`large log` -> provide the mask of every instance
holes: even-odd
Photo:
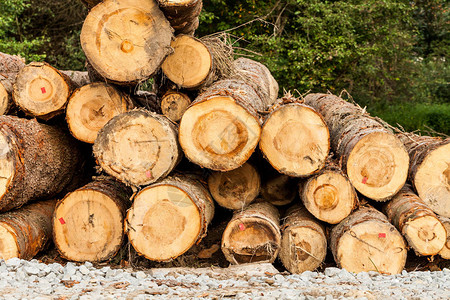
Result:
[[[228,224],[223,234],[222,239],[221,247],[226,259],[232,264],[239,264],[266,261],[272,263],[276,258],[280,250],[281,235],[279,221],[279,212],[274,206],[266,202],[259,202],[251,205],[241,211],[236,211],[231,220]]]
[[[450,217],[450,138],[443,139],[435,137],[421,136],[411,133],[402,133],[397,135],[405,145],[410,157],[409,178],[413,185],[419,196],[432,210],[438,214],[446,217]]]
[[[405,242],[402,236],[394,226],[390,223],[385,215],[374,208],[368,207],[361,207],[346,218],[332,229],[331,236],[330,247],[338,267],[345,268],[347,271],[356,273],[361,272],[376,271],[383,274],[397,274],[402,271],[406,263],[407,251]]]
[[[189,96],[184,93],[179,92],[172,90],[165,93],[161,100],[161,110],[163,115],[164,115],[174,122],[180,121],[184,113],[187,109],[191,103]]]
[[[52,224],[51,220],[56,202],[56,200],[47,200],[27,205],[19,209],[8,212],[0,215],[0,259],[7,260],[15,257],[27,260],[31,259],[39,252],[45,248],[52,237]]]
[[[403,186],[406,182],[409,164],[408,154],[401,141],[380,123],[366,114],[364,110],[336,96],[328,94],[309,94],[304,99],[305,103],[315,108],[324,118],[329,128],[332,148],[341,160],[342,168],[347,174],[354,187],[364,196],[377,201],[386,201],[394,196]]]
[[[124,220],[127,210],[131,204],[130,198],[132,193],[131,190],[122,184],[112,179],[99,179],[88,184],[65,196],[62,200],[57,203],[53,217],[53,237],[55,245],[63,258],[73,261],[83,262],[88,261],[96,262],[110,259],[118,252],[122,244],[124,237]]]
[[[81,163],[81,155],[77,143],[70,135],[54,127],[38,123],[36,120],[28,120],[10,116],[0,116],[0,211],[6,211],[20,206],[33,199],[48,199],[53,197],[63,190],[72,180]]]
[[[450,218],[445,217],[441,216],[438,216],[438,218],[444,226],[446,230],[447,234],[446,241],[444,245],[444,246],[439,253],[440,256],[445,259],[450,259]]]
[[[414,250],[417,255],[437,255],[443,247],[447,239],[447,235],[445,227],[439,220],[432,210],[414,193],[409,185],[405,185],[393,199],[385,205],[384,210],[390,222],[395,225],[398,230],[404,235],[410,247]]]
[[[275,169],[284,174],[295,177],[306,177],[316,172],[325,166],[325,163],[329,153],[330,145],[330,139],[328,129],[323,119],[313,108],[306,105],[294,102],[282,105],[276,105],[271,108],[271,113],[267,116],[263,125],[260,139],[259,146],[264,156]]]
[[[165,117],[143,109],[136,109],[125,113],[120,114],[113,118],[99,131],[93,147],[93,151],[98,163],[103,170],[110,175],[127,184],[138,186],[151,184],[161,178],[165,177],[175,168],[182,156],[177,139],[177,129],[175,125]]]
[[[93,144],[97,136],[99,130],[111,119],[115,116],[131,110],[134,106],[129,96],[118,90],[110,84],[99,82],[95,82],[84,86],[74,91],[68,101],[66,112],[66,119],[69,128],[73,136],[79,140],[88,143]]]
[[[180,123],[179,140],[186,156],[189,160],[203,167],[218,171],[229,171],[237,168],[246,162],[254,151],[259,141],[261,130],[258,112],[264,109],[264,103],[250,86],[241,81],[233,80],[221,80],[212,85],[203,93],[199,95],[183,116]]]
[[[325,259],[327,251],[327,240],[324,226],[319,223],[305,208],[298,205],[294,205],[288,210],[284,219],[282,230],[281,247],[279,256],[283,264],[290,273],[301,273],[305,271],[313,271],[321,265]]]
[[[340,222],[349,215],[358,204],[358,199],[354,188],[347,177],[335,163],[328,161],[326,167],[311,177],[300,182],[299,187],[299,192],[300,198],[308,211],[318,219],[331,224],[336,224]]]
[[[13,95],[14,102],[27,114],[42,119],[47,120],[59,114],[63,113],[69,97],[73,90],[76,86],[69,77],[48,64],[39,62],[33,62],[24,67],[18,74],[14,84]]]
[[[261,183],[260,177],[258,172],[250,163],[245,163],[244,165],[234,170],[226,172],[213,172],[208,179],[208,187],[211,194],[218,204],[223,207],[234,210],[241,210],[254,201],[259,194]]]
[[[242,57],[234,61],[233,66],[237,74],[235,77],[245,81],[248,84],[252,86],[263,101],[266,109],[273,105],[276,101],[278,97],[279,87],[277,82],[272,75],[268,68],[264,65],[256,61],[246,58]]]
[[[135,84],[146,80],[155,73],[165,58],[171,51],[170,45],[173,30],[154,0],[105,0],[98,4],[90,10],[84,22],[80,36],[81,44],[88,61],[101,77],[122,85]]]
[[[202,8],[202,0],[157,0],[161,9],[175,31],[175,34],[182,34],[193,35],[199,24],[199,16],[201,12]]]
[[[176,175],[178,176],[169,177],[159,182],[144,188],[134,196],[133,204],[127,215],[126,229],[130,242],[138,253],[151,260],[158,261],[169,261],[181,255],[206,236],[207,228],[214,215],[214,203],[207,189],[195,177]]]

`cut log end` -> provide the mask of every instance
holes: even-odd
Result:
[[[291,203],[295,200],[297,193],[297,187],[298,179],[287,176],[288,175],[279,174],[274,177],[267,180],[262,184],[261,193],[261,197],[266,201],[276,206],[283,206]]]
[[[385,132],[377,132],[367,135],[358,141],[352,150],[348,158],[346,166],[349,179],[357,190],[364,195],[376,201],[385,201],[393,197],[403,186],[407,178],[409,162],[409,157],[402,143],[392,134]]]
[[[0,81],[0,115],[6,114],[8,111],[10,106],[11,100],[12,102],[11,96],[9,92],[5,86],[3,84],[1,80]]]
[[[20,257],[20,253],[19,249],[14,232],[14,229],[9,226],[8,224],[4,223],[0,223],[0,259],[7,260],[11,258]]]
[[[88,143],[94,143],[99,130],[111,119],[118,114],[128,111],[132,108],[132,104],[128,97],[127,97],[110,85],[102,82],[98,82],[86,85],[75,91],[69,100],[66,112],[66,119],[70,130],[73,136],[82,141]]]
[[[75,261],[102,261],[110,258],[119,250],[123,237],[123,216],[121,210],[110,197],[105,194],[98,191],[90,190],[79,190],[68,195],[63,201],[58,204],[53,217],[54,239],[60,253],[67,259]]]
[[[135,83],[145,80],[151,76],[161,64],[166,55],[170,53],[170,44],[172,37],[172,29],[155,1],[137,1],[123,0],[119,1],[105,0],[91,9],[85,21],[81,33],[81,44],[87,58],[97,72],[103,77],[119,83]]]
[[[414,184],[419,196],[432,210],[438,214],[446,217],[450,217],[450,201],[443,201],[443,199],[450,199],[450,142],[440,146],[429,153],[418,167],[413,180]]]
[[[258,119],[241,106],[236,103],[232,97],[218,96],[210,99],[193,105],[186,111],[181,120],[179,137],[180,143],[188,159],[195,163],[207,168],[218,171],[229,171],[237,168],[247,161],[258,144],[261,130]]]
[[[258,195],[260,190],[260,177],[256,169],[250,164],[247,163],[242,166],[234,170],[227,172],[214,172],[208,179],[208,187],[213,197],[219,205],[226,208],[235,210],[242,209],[247,206],[252,202],[253,202]]]
[[[446,259],[450,259],[450,218],[439,216],[438,217],[439,219],[445,228],[446,229],[447,237],[444,246],[440,251],[439,254],[442,258]]]
[[[22,69],[17,76],[14,86],[13,97],[16,104],[29,115],[44,118],[48,118],[58,113],[58,111],[62,111],[66,103],[71,92],[71,87],[61,73],[49,65],[44,63],[31,63]]]
[[[307,176],[324,167],[330,148],[330,141],[328,129],[321,116],[315,112],[312,108],[301,104],[289,104],[281,107],[272,113],[268,118],[263,126],[261,136],[260,147],[264,155],[275,169],[287,175],[299,177]]]
[[[181,119],[183,115],[191,103],[190,98],[186,94],[178,92],[173,92],[173,91],[165,94],[162,98],[161,103],[161,107],[162,113],[172,121],[177,122]]]
[[[179,86],[185,88],[196,88],[202,85],[208,78],[213,69],[212,55],[206,46],[200,41],[195,38],[185,35],[180,35],[170,44],[174,50],[174,52],[166,58],[162,65],[162,69],[165,75],[173,82]]]
[[[407,222],[403,228],[403,232],[409,244],[414,249],[419,249],[415,251],[422,255],[436,255],[444,246],[447,241],[447,237],[446,230],[440,221],[434,216],[424,216]]]

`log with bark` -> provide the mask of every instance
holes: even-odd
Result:
[[[417,255],[437,255],[446,243],[447,237],[446,229],[434,213],[413,191],[409,185],[405,185],[395,197],[384,206],[384,210],[390,222],[395,225],[398,230],[404,235],[410,247],[414,250]]]
[[[130,207],[131,203],[130,199],[132,191],[124,185],[114,180],[108,178],[104,178],[92,182],[70,193],[57,203],[53,217],[53,237],[55,245],[63,258],[73,261],[83,262],[86,261],[96,262],[108,260],[114,256],[119,250],[122,244],[124,237],[124,219],[126,214],[126,210]]]
[[[385,215],[372,207],[361,207],[346,218],[334,227],[331,232],[330,246],[335,261],[340,268],[345,268],[347,271],[357,273],[361,272],[376,271],[383,274],[397,274],[402,271],[406,263],[407,251],[405,242],[399,231],[390,223]]]
[[[330,145],[330,138],[327,126],[322,118],[312,107],[296,102],[289,98],[283,98],[270,109],[270,113],[266,118],[262,128],[261,137],[259,146],[264,156],[275,169],[284,174],[295,177],[307,177],[323,168],[329,153]]]
[[[175,34],[182,34],[193,35],[199,24],[199,16],[201,12],[202,8],[202,0],[157,0],[161,9],[175,31]]]
[[[14,106],[13,99],[12,100],[13,85],[15,81],[17,75],[22,68],[25,67],[25,61],[21,57],[13,55],[6,54],[0,52],[0,115],[4,115],[11,111]]]
[[[213,172],[208,179],[208,187],[211,194],[218,204],[223,207],[234,210],[241,210],[254,201],[259,194],[261,182],[259,173],[251,164],[247,163],[238,168],[227,172]]]
[[[96,82],[81,87],[75,90],[68,101],[66,112],[66,119],[69,128],[73,136],[79,140],[88,143],[93,144],[97,136],[99,130],[111,119],[115,116],[133,109],[133,104],[129,96],[118,90],[110,84],[100,82]]]
[[[438,218],[444,226],[446,230],[447,235],[446,237],[446,241],[444,245],[444,246],[439,253],[440,256],[445,259],[450,259],[450,218],[445,217],[441,216],[438,216]]]
[[[325,259],[327,251],[327,240],[324,226],[319,223],[305,208],[298,205],[295,205],[288,209],[283,223],[282,230],[281,247],[279,256],[283,264],[290,273],[301,273],[305,271],[313,271],[321,265]]]
[[[307,179],[300,182],[299,187],[299,192],[300,198],[308,211],[318,219],[331,224],[336,224],[340,222],[349,215],[358,204],[358,199],[354,188],[346,176],[342,171],[337,164],[329,160],[325,168],[318,173]]]
[[[239,264],[266,261],[272,263],[276,258],[280,250],[281,237],[279,221],[279,212],[274,206],[266,202],[259,202],[251,205],[241,211],[235,212],[231,220],[228,224],[223,234],[222,239],[221,247],[226,259],[232,264]]]
[[[164,94],[161,100],[161,110],[163,115],[164,115],[174,122],[180,121],[184,113],[187,109],[191,103],[189,96],[184,93],[172,90],[170,90]]]
[[[13,98],[16,105],[28,115],[42,119],[47,120],[59,114],[63,113],[69,97],[72,92],[76,87],[75,83],[67,76],[48,64],[40,62],[33,62],[24,67],[18,74],[13,89]]]
[[[177,129],[175,125],[165,117],[143,109],[136,109],[125,113],[118,115],[113,118],[99,131],[93,147],[93,151],[98,163],[103,170],[110,175],[127,184],[138,186],[147,185],[167,176],[175,167],[183,156],[177,140]]]
[[[0,76],[0,115],[8,114],[14,105],[12,97],[13,87],[13,81],[10,79],[1,75]]]
[[[194,177],[187,175],[176,175],[144,188],[135,195],[131,209],[127,213],[126,231],[130,242],[138,253],[153,261],[169,261],[181,255],[206,236],[207,228],[214,215],[214,204],[210,194],[200,181]]]
[[[329,94],[309,94],[304,99],[305,103],[315,108],[324,118],[329,128],[332,148],[341,161],[342,168],[347,174],[352,184],[360,193],[369,198],[378,201],[385,201],[392,198],[403,186],[406,182],[409,164],[409,159],[407,151],[399,139],[381,123],[367,115],[363,109],[345,101],[339,97]]]
[[[261,192],[261,196],[265,201],[270,203],[276,206],[283,206],[292,203],[296,199],[297,193],[297,189],[298,179],[281,174],[267,174],[265,171],[264,178],[262,183]]]
[[[74,84],[78,87],[81,87],[90,83],[91,83],[88,72],[86,71],[82,71],[64,70],[60,70],[61,73],[69,77]]]
[[[52,216],[55,208],[56,200],[47,200],[27,205],[19,209],[8,212],[0,215],[0,259],[7,260],[15,257],[28,260],[32,259],[37,253],[45,249],[52,236]]]
[[[264,109],[264,104],[252,87],[242,81],[234,80],[221,80],[209,87],[204,93],[200,94],[184,114],[180,122],[179,140],[186,156],[189,160],[203,167],[218,171],[229,171],[237,168],[246,162],[254,151],[259,141],[261,130],[258,112]]]
[[[105,0],[98,4],[90,10],[83,24],[80,38],[82,47],[88,61],[101,77],[122,85],[136,84],[146,80],[155,73],[165,58],[171,51],[170,43],[173,37],[172,32],[173,30],[154,0]]]
[[[69,184],[79,168],[81,163],[81,154],[77,142],[68,134],[55,127],[38,123],[36,120],[28,120],[10,116],[0,116],[0,211],[5,211],[21,206],[32,199],[50,199],[59,193]]]
[[[450,138],[443,139],[435,137],[425,136],[421,136],[411,133],[402,133],[397,135],[405,145],[410,157],[409,178],[413,185],[419,196],[432,210],[438,214],[446,217],[450,217]]]
[[[233,62],[234,71],[238,74],[235,77],[244,81],[251,86],[252,86],[263,101],[266,109],[273,105],[276,101],[278,97],[279,87],[277,82],[272,75],[268,68],[264,65],[256,61],[247,58],[241,57]]]

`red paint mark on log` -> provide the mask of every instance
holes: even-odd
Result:
[[[386,233],[379,233],[378,236],[380,238],[386,238]]]
[[[246,229],[244,224],[242,223],[240,225],[239,223],[239,228],[242,232],[243,231]]]
[[[65,220],[61,217],[59,220],[59,221],[62,225],[66,224]]]
[[[41,90],[42,94],[45,94],[46,92],[46,91],[45,87],[42,87]]]
[[[362,181],[363,184],[366,184],[368,179],[367,177],[364,177]]]
[[[149,178],[153,178],[152,175],[151,171],[149,170],[147,171],[146,172],[146,177]]]

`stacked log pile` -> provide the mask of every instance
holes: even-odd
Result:
[[[17,115],[0,116],[0,212],[0,258],[20,257],[30,259],[52,239],[61,256],[67,260],[100,262],[110,260],[123,248],[126,238],[135,252],[151,261],[164,262],[176,259],[202,243],[216,220],[228,222],[222,229],[220,243],[224,258],[233,264],[280,260],[291,273],[317,269],[324,262],[328,247],[337,265],[352,272],[373,271],[392,274],[401,272],[405,265],[408,247],[423,256],[439,255],[449,260],[450,210],[450,140],[405,133],[397,134],[356,105],[330,94],[310,94],[301,99],[288,93],[278,100],[279,85],[266,66],[247,58],[236,59],[210,39],[194,37],[202,4],[201,0],[105,0],[101,1],[83,1],[89,9],[80,37],[87,60],[87,72],[61,71],[45,63],[32,62],[26,65],[19,57],[0,53],[0,113]],[[139,91],[139,84],[151,78],[155,79],[152,91]],[[211,256],[212,247],[198,254],[198,258]],[[99,176],[86,181],[95,168]],[[95,156],[95,164],[84,157]],[[229,210],[233,215],[229,218],[222,212]]]

